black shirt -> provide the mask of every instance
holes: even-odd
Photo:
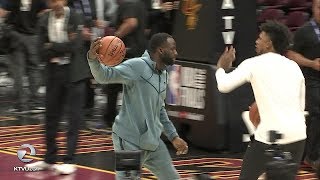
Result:
[[[5,8],[6,10],[11,11],[8,18],[7,22],[12,25],[15,30],[21,33],[28,34],[35,34],[36,32],[36,27],[38,19],[38,13],[43,10],[46,9],[46,4],[45,0],[31,0],[32,2],[30,6],[26,5],[22,5],[21,0],[9,0]]]
[[[311,60],[313,60],[316,58],[320,58],[320,41],[318,38],[317,34],[316,34],[313,26],[312,26],[311,22],[308,22],[296,32],[294,38],[294,44],[292,48],[292,50],[301,54],[305,57]],[[316,80],[320,82],[320,72],[309,67],[301,67],[302,70],[307,81],[308,80]],[[317,24],[318,28],[320,28],[320,24]]]
[[[126,54],[126,58],[139,57],[142,55],[146,48],[146,39],[144,33],[145,26],[146,10],[143,2],[138,1],[134,2],[129,2],[123,1],[125,2],[120,3],[118,9],[116,28],[118,28],[122,24],[125,19],[130,18],[137,18],[138,20],[138,25],[133,31],[122,38],[123,41],[128,49]]]

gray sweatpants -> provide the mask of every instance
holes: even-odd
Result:
[[[166,146],[162,140],[160,140],[160,143],[158,147],[155,151],[152,151],[142,150],[142,156],[141,163],[142,161],[142,166],[148,169],[160,180],[176,180],[180,178],[178,173],[173,165],[171,157]],[[122,139],[114,133],[112,135],[114,149],[115,151],[124,150],[141,150],[138,146],[123,139]],[[120,171],[116,171],[116,178],[117,180],[121,180],[126,179],[125,176],[125,172]]]

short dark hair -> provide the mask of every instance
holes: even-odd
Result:
[[[149,43],[149,47],[148,49],[150,53],[155,53],[156,49],[160,47],[165,43],[166,43],[168,38],[172,38],[172,36],[166,33],[158,33],[154,34],[151,38]]]
[[[284,54],[289,47],[291,43],[292,37],[290,30],[289,31],[288,27],[281,23],[276,21],[266,21],[268,22],[264,23],[260,26],[260,30],[266,33],[269,37],[276,52],[280,54]]]

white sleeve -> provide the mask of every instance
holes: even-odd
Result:
[[[250,62],[245,62],[245,61],[241,63],[236,69],[229,73],[226,73],[224,69],[220,68],[216,71],[216,78],[218,90],[223,93],[227,93],[244,84],[247,82],[249,82],[251,77],[251,73]]]

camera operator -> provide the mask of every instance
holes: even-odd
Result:
[[[281,55],[288,49],[290,42],[290,32],[286,26],[277,22],[269,21],[260,26],[261,33],[256,41],[256,48],[257,56],[244,60],[236,69],[229,73],[224,71],[231,67],[232,63],[235,59],[235,49],[232,47],[227,48],[220,58],[217,64],[216,78],[219,91],[225,93],[229,92],[247,82],[251,83],[257,105],[259,107],[260,121],[254,134],[254,138],[249,144],[243,159],[242,169],[239,179],[256,180],[260,175],[266,171],[267,163],[274,160],[264,152],[270,147],[269,134],[269,130],[274,130],[284,135],[277,143],[284,151],[291,153],[293,162],[298,164],[301,160],[304,148],[306,136],[306,129],[304,113],[305,107],[305,81],[302,73],[297,63]],[[292,173],[296,174],[296,171]]]

